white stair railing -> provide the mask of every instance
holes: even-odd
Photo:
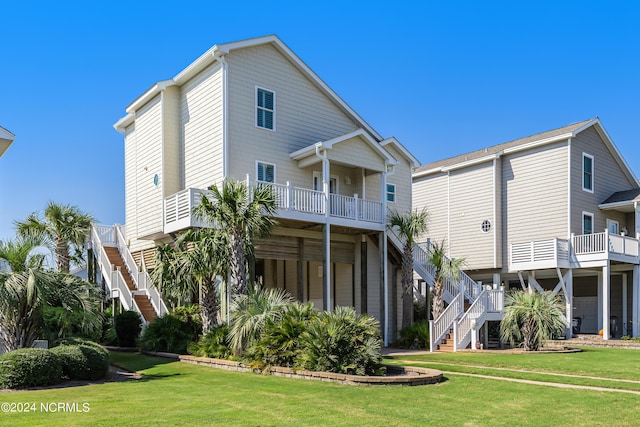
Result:
[[[93,225],[91,231],[91,242],[106,283],[113,297],[117,296],[126,310],[133,310],[141,314],[141,311],[135,301],[134,294],[142,294],[148,297],[157,315],[161,316],[169,312],[157,289],[153,284],[147,272],[140,270],[127,246],[121,226],[103,226]],[[127,285],[122,272],[111,263],[104,248],[105,245],[117,248],[134,283],[136,289],[133,293]]]
[[[453,324],[464,311],[464,304],[460,293],[454,297],[454,298],[444,311],[437,319],[430,321],[430,351],[434,351],[448,332],[449,332]]]
[[[480,329],[486,320],[485,317],[487,313],[499,313],[503,311],[504,297],[504,289],[491,289],[489,290],[483,290],[475,301],[457,322],[457,334],[456,341],[454,345],[454,351],[465,348],[474,341],[472,335],[476,333],[475,331]]]

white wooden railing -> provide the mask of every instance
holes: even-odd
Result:
[[[327,211],[327,202],[324,192],[312,189],[295,187],[289,182],[282,184],[259,181],[253,182],[247,179],[248,184],[252,187],[270,187],[275,195],[277,209],[313,214],[324,215]],[[192,211],[194,207],[200,203],[201,194],[206,194],[207,190],[187,188],[164,199],[164,232],[168,233],[194,226],[205,226],[202,222],[193,217]],[[362,199],[358,195],[350,196],[335,194],[329,194],[329,215],[333,217],[362,221],[380,224],[384,222],[381,202]]]
[[[605,232],[579,235],[572,235],[570,239],[554,238],[550,239],[510,244],[509,252],[510,270],[523,270],[539,268],[550,268],[567,264],[572,260],[571,255],[579,257],[586,256],[607,259],[612,254],[634,257],[640,256],[640,241],[634,237],[612,234],[605,230]]]
[[[475,346],[475,331],[483,325],[487,313],[501,313],[504,308],[504,289],[499,289],[483,290],[478,297],[457,322],[456,331],[456,335],[454,345],[454,351],[466,348],[471,342]]]
[[[458,293],[438,318],[429,322],[430,330],[430,351],[434,351],[438,345],[449,331],[456,320],[464,310],[464,301],[462,295]]]
[[[135,261],[130,251],[127,246],[123,230],[123,226],[117,225],[113,227],[117,238],[117,245],[120,255],[121,255],[138,291],[144,291],[145,295],[148,296],[153,307],[159,317],[169,312],[159,292],[151,280],[147,272],[139,267]]]
[[[112,227],[108,226],[93,225],[91,231],[91,240],[93,249],[107,286],[113,297],[118,297],[125,310],[133,310],[142,314],[134,298],[134,294],[142,294],[148,297],[157,315],[161,316],[169,312],[159,292],[152,282],[147,272],[140,270],[126,244],[123,227],[117,225]],[[130,290],[127,285],[122,271],[111,263],[103,246],[117,247],[130,276],[134,280],[135,291]],[[145,319],[141,316],[142,320],[146,323]]]

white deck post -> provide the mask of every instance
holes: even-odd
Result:
[[[628,276],[625,272],[622,275],[622,316],[621,323],[620,327],[623,335],[628,335],[628,312],[627,308],[628,304],[628,299],[627,295],[628,289]]]
[[[598,311],[597,318],[597,330],[603,329],[603,276],[602,271],[598,271],[597,276],[597,307]]]
[[[572,336],[572,331],[573,309],[573,272],[570,268],[565,275],[564,278],[566,292],[565,296],[566,312],[568,327],[566,331],[565,337],[569,340]]]
[[[603,321],[602,325],[603,333],[603,340],[610,340],[610,265],[608,259],[602,269],[602,315]]]
[[[640,331],[639,318],[639,308],[640,286],[640,265],[634,265],[633,269],[632,302],[632,334],[634,337],[639,335]]]

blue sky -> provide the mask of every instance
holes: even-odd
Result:
[[[175,75],[214,44],[271,34],[276,34],[384,137],[395,136],[425,163],[598,116],[635,173],[640,175],[640,147],[635,130],[640,117],[640,7],[631,2],[522,2],[346,1],[302,2],[159,2],[31,2],[5,2],[2,7],[2,38],[0,44],[0,125],[17,135],[14,144],[0,160],[0,240],[14,237],[13,222],[43,208],[49,200],[76,205],[108,224],[124,222],[123,138],[111,127],[124,113],[125,106],[155,82]]]

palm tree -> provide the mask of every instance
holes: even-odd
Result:
[[[284,290],[275,288],[267,289],[261,289],[259,284],[256,283],[249,289],[247,294],[237,294],[234,298],[232,305],[232,322],[230,332],[232,349],[236,355],[240,354],[257,340],[260,336],[268,323],[279,320],[287,305],[293,302],[293,298]]]
[[[548,291],[536,293],[530,287],[528,291],[515,291],[506,295],[504,317],[500,325],[501,339],[505,341],[509,340],[512,346],[517,341],[523,340],[524,351],[536,351],[540,349],[546,340],[550,339],[553,333],[563,330],[566,326],[563,311],[562,302],[558,296]]]
[[[71,261],[76,262],[82,260],[82,247],[90,231],[90,227],[94,219],[90,214],[83,212],[75,206],[57,204],[53,202],[49,202],[44,211],[43,219],[36,213],[32,213],[22,222],[15,222],[17,229],[18,235],[23,237],[30,236],[38,238],[51,250],[55,258],[58,272],[68,273]]]
[[[24,347],[30,347],[42,332],[43,311],[46,306],[59,306],[70,312],[79,312],[85,314],[82,326],[87,329],[95,328],[98,317],[94,315],[98,305],[98,299],[95,288],[79,278],[71,275],[29,268],[22,271],[7,273],[0,272],[0,335],[5,351],[10,351]]]
[[[180,301],[198,301],[202,308],[201,313],[204,335],[220,323],[220,304],[217,276],[225,277],[228,270],[228,245],[225,239],[225,234],[216,229],[194,229],[188,231],[179,238],[174,244],[161,247],[157,253],[156,267],[152,273],[152,277],[156,285],[165,297]]]
[[[37,238],[31,237],[20,237],[13,241],[0,242],[0,259],[7,263],[11,272],[23,272],[30,268],[37,269],[41,269],[46,258],[44,254],[34,253],[35,249],[41,246],[41,242]]]
[[[267,236],[276,222],[272,217],[276,210],[276,201],[272,189],[267,186],[258,186],[251,191],[246,183],[241,181],[237,182],[225,180],[220,190],[217,186],[210,186],[211,193],[202,195],[200,204],[194,208],[194,214],[226,234],[229,247],[230,272],[235,282],[234,293],[239,294],[247,294],[247,255],[252,255],[252,246],[254,238]]]
[[[421,211],[417,210],[403,214],[401,214],[396,211],[392,212],[389,218],[389,227],[398,227],[398,232],[404,241],[401,271],[402,301],[402,329],[411,325],[413,318],[412,314],[413,302],[413,248],[416,238],[427,230],[427,221],[428,215],[425,208]]]
[[[438,318],[444,310],[444,283],[448,280],[454,283],[459,281],[461,270],[464,264],[464,258],[450,259],[446,256],[445,245],[444,241],[441,243],[432,245],[430,249],[430,258],[429,262],[435,267],[436,273],[434,284],[432,310],[434,319]]]

